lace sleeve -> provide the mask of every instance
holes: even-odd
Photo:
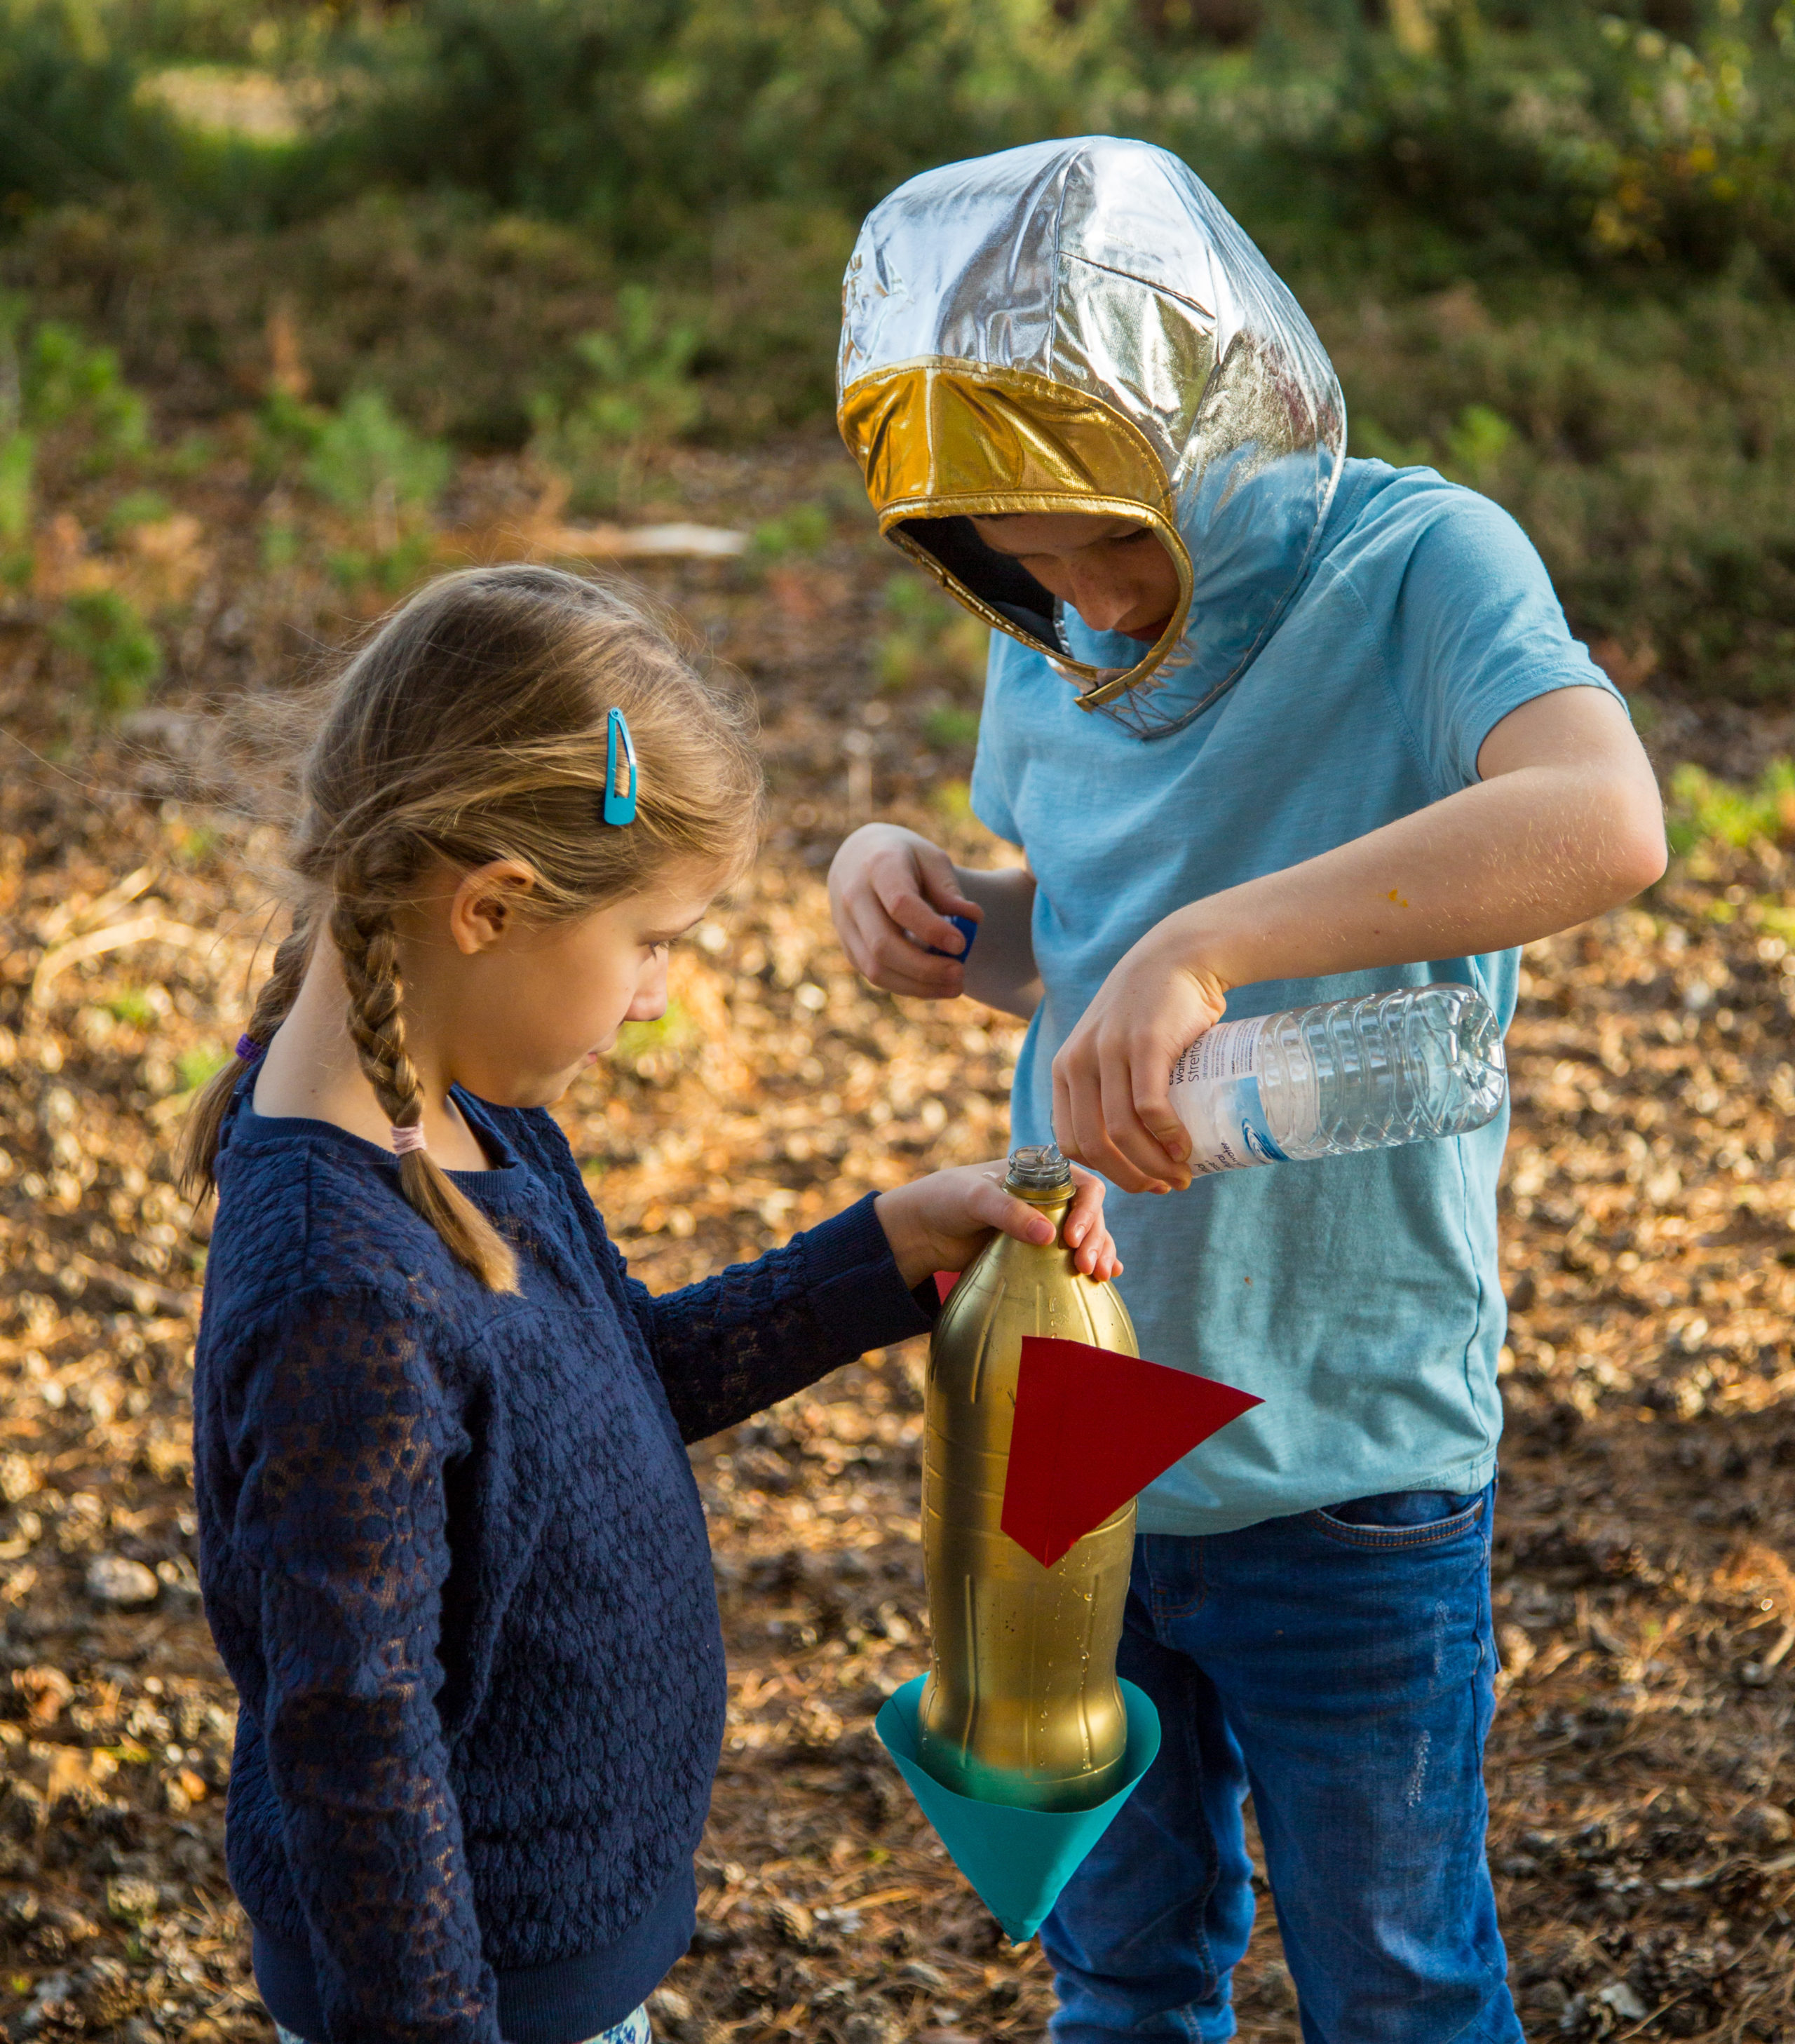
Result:
[[[242,1408],[237,1531],[260,1577],[260,1616],[267,1673],[263,1727],[290,1870],[305,1910],[332,2044],[498,2044],[494,1980],[484,1962],[436,1699],[444,1678],[437,1655],[442,1590],[450,1564],[444,1469],[467,1444],[402,1308],[375,1296],[290,1300],[256,1349]]]
[[[657,1298],[636,1279],[626,1278],[631,1304],[644,1328],[682,1435],[689,1443],[721,1430],[803,1388],[866,1351],[928,1331],[932,1313],[903,1283],[868,1195],[853,1207],[751,1263],[732,1266],[713,1278]]]

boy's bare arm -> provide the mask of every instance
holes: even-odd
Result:
[[[1026,868],[982,870],[956,867],[944,852],[917,834],[895,825],[871,824],[851,834],[838,851],[828,877],[835,925],[852,962],[874,984],[897,993],[942,999],[964,993],[999,1010],[1027,1017],[1039,1003],[1041,990],[1030,935],[1036,880]],[[945,918],[954,914],[971,916],[979,926],[971,958],[936,956],[926,947],[959,953],[961,936]]]
[[[1187,1185],[1189,1139],[1168,1102],[1168,1074],[1178,1053],[1221,1016],[1230,988],[1264,980],[1301,978],[1498,951],[1558,932],[1626,900],[1661,876],[1666,856],[1656,780],[1621,707],[1599,690],[1574,686],[1539,697],[1512,713],[1492,730],[1478,756],[1479,783],[1315,859],[1197,901],[1156,924],[1120,959],[1054,1061],[1055,1128],[1062,1149],[1130,1192]]]

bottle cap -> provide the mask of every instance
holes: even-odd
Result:
[[[1010,1155],[1008,1167],[1008,1186],[1020,1192],[1050,1192],[1068,1189],[1071,1183],[1070,1166],[1055,1143],[1021,1147]]]
[[[930,955],[955,959],[964,963],[972,947],[979,925],[973,918],[963,916],[949,916],[946,919],[960,934],[963,940],[963,947],[959,954],[951,953],[942,947],[926,945],[921,947]]]

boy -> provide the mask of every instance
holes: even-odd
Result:
[[[1023,870],[966,871],[913,832],[874,824],[845,841],[830,875],[838,931],[859,970],[896,993],[975,998],[1032,1018],[1015,1081],[1013,1139],[1059,1142],[1120,1189],[1112,1220],[1144,1355],[1225,1378],[1266,1401],[1146,1491],[1120,1671],[1152,1694],[1167,1728],[1161,1756],[1042,1930],[1056,1974],[1060,2044],[1230,2036],[1229,1978],[1253,1911],[1240,1808],[1252,1792],[1286,1952],[1312,2044],[1426,2044],[1519,2038],[1486,1865],[1482,1761],[1495,1672],[1488,1578],[1503,1320],[1494,1206],[1506,1117],[1467,1138],[1190,1180],[1188,1141],[1167,1097],[1175,1057],[1215,1020],[1436,980],[1474,984],[1508,1024],[1521,945],[1621,902],[1659,875],[1665,855],[1656,785],[1616,693],[1570,635],[1539,558],[1505,513],[1428,471],[1344,459],[1343,402],[1319,340],[1255,249],[1185,166],[1143,144],[1090,137],[1011,151],[912,180],[869,217],[847,278],[840,418],[886,534],[996,628],[972,795],[981,820],[1027,855]],[[947,914],[979,920],[970,960],[963,947]]]

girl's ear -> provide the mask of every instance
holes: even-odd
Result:
[[[449,929],[453,941],[463,955],[474,956],[495,946],[516,924],[521,903],[536,883],[532,868],[518,859],[495,860],[464,874],[459,882],[449,904]]]

